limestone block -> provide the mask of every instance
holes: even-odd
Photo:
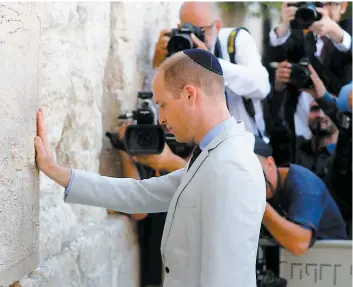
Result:
[[[38,229],[38,206],[39,188],[38,173],[35,168],[33,139],[36,134],[35,112],[38,107],[38,68],[40,32],[40,22],[37,16],[35,6],[31,3],[3,3],[0,7],[1,20],[0,39],[0,85],[1,89],[0,98],[0,195],[1,208],[0,213],[0,285],[8,285],[28,273],[36,267],[37,261]]]
[[[65,286],[69,287],[80,286],[90,287],[103,286],[120,287],[118,286],[131,287],[138,287],[138,252],[137,241],[135,237],[131,235],[133,231],[130,224],[127,224],[127,217],[120,217],[112,216],[98,224],[92,224],[78,236],[76,240],[63,249],[61,253],[43,262],[40,267],[20,282],[22,287],[60,287]]]
[[[104,68],[109,47],[109,21],[110,3],[52,3],[48,2],[39,4],[41,8],[41,18],[44,29],[41,44],[41,85],[40,89],[41,105],[45,108],[48,131],[48,137],[56,154],[57,161],[65,166],[93,171],[98,170],[102,134],[101,111],[101,102],[103,87]],[[105,210],[100,208],[75,205],[71,207],[78,221],[93,222],[102,220],[106,214]],[[44,211],[46,203],[54,203],[43,198],[54,189],[49,187],[45,188],[41,185]],[[60,221],[53,212],[48,211],[54,221]]]

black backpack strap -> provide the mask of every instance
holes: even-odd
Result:
[[[235,58],[236,52],[236,47],[235,42],[240,30],[244,30],[248,32],[249,32],[246,28],[242,27],[238,27],[234,29],[233,29],[228,37],[228,39],[227,48],[230,60],[231,63],[236,64]],[[256,124],[255,115],[256,114],[253,102],[250,98],[244,97],[242,95],[242,100],[246,111],[248,115],[252,118],[255,123],[256,126],[260,137],[263,138],[263,136]]]

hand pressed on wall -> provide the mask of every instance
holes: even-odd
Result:
[[[36,115],[37,123],[37,135],[35,138],[36,160],[36,161],[38,168],[44,172],[48,170],[54,164],[53,155],[51,150],[50,145],[47,140],[46,127],[45,129],[44,116],[43,110],[44,109],[40,108]]]

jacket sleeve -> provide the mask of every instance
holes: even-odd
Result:
[[[248,153],[247,158],[236,164],[225,159],[220,160],[223,164],[208,168],[209,175],[203,174],[204,182],[201,195],[202,229],[202,245],[200,286],[205,287],[234,286],[256,286],[255,273],[256,257],[261,224],[266,204],[266,188],[262,170],[255,155]]]
[[[270,91],[269,75],[266,69],[261,62],[261,57],[259,53],[254,40],[248,32],[244,30],[239,30],[238,35],[235,40],[236,53],[235,56],[235,64],[219,58],[219,61],[222,67],[226,85],[232,90],[234,94],[245,96],[251,98],[257,98],[264,99]]]
[[[101,207],[126,213],[146,213],[167,212],[171,200],[179,185],[183,169],[181,169],[167,175],[143,180],[137,180],[130,178],[115,178],[103,176],[90,172],[78,170],[73,170],[73,175],[70,186],[70,190],[66,191],[66,202]]]

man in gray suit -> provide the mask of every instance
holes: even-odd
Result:
[[[102,207],[126,213],[143,213],[168,212],[164,229],[161,247],[162,258],[165,266],[164,287],[228,287],[232,286],[249,287],[256,287],[255,265],[260,228],[266,204],[266,186],[260,163],[253,151],[254,147],[254,136],[245,130],[244,124],[231,117],[227,108],[224,93],[225,86],[222,69],[217,59],[207,51],[199,49],[190,49],[173,55],[161,64],[153,80],[153,92],[156,102],[160,107],[160,123],[166,126],[180,142],[195,142],[197,146],[191,159],[186,167],[164,176],[142,180],[105,177],[89,172],[61,167],[54,162],[46,138],[42,109],[37,113],[38,135],[35,140],[37,165],[46,175],[65,188],[65,202]]]

